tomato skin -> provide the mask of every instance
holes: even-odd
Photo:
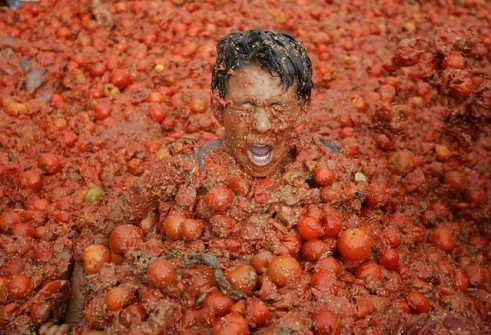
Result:
[[[407,38],[402,40],[398,43],[397,48],[393,61],[398,65],[402,67],[408,67],[416,65],[420,60],[422,52],[421,47],[421,43],[418,39],[414,38]]]
[[[247,322],[242,315],[236,312],[232,312],[218,320],[213,327],[213,335],[245,335],[249,334],[249,327]]]
[[[438,227],[433,230],[433,231],[431,235],[431,244],[444,251],[448,253],[452,252],[455,246],[455,240],[454,242],[453,232],[450,228],[442,227]]]
[[[235,194],[245,196],[249,193],[249,186],[246,181],[237,174],[232,174],[227,177],[227,184],[228,186]]]
[[[37,161],[37,166],[42,170],[44,174],[48,175],[52,175],[58,173],[61,169],[62,167],[60,162],[57,156],[51,153],[45,153],[40,156]]]
[[[457,78],[459,79],[451,80],[448,84],[449,89],[450,87],[450,94],[453,98],[457,99],[461,99],[466,97],[470,95],[473,90],[473,86],[474,86],[472,78],[468,77],[466,78]]]
[[[46,199],[42,199],[36,196],[29,202],[28,207],[29,209],[36,210],[40,211],[45,210],[49,203],[48,202]],[[24,213],[27,212],[26,210]]]
[[[111,253],[109,249],[105,246],[100,244],[91,244],[84,250],[83,255],[84,269],[87,274],[92,274],[97,273],[101,270],[105,263],[109,263],[111,260]]]
[[[39,302],[34,304],[33,304],[31,308],[31,319],[34,324],[40,325],[48,321],[49,318],[51,313],[51,305],[46,302]]]
[[[161,238],[160,238],[156,236],[149,238],[144,244],[143,249],[148,255],[156,257],[161,255],[164,252],[165,248],[164,243]]]
[[[323,228],[320,223],[319,220],[314,217],[304,215],[300,219],[297,225],[297,230],[300,236],[304,240],[308,240],[318,238],[325,234]]]
[[[327,243],[319,239],[311,239],[309,240],[304,242],[302,246],[302,254],[304,258],[310,261],[315,261],[319,259],[324,255],[325,255],[328,250],[328,246]]]
[[[21,214],[23,222],[30,223],[33,227],[37,227],[43,225],[45,222],[46,218],[46,214],[44,211],[35,209],[28,209],[24,211]],[[1,223],[0,225],[0,232],[1,230]]]
[[[112,110],[112,106],[110,103],[106,102],[98,102],[93,108],[94,115],[95,119],[101,121],[111,116]]]
[[[34,170],[29,170],[22,173],[21,178],[21,183],[24,187],[36,192],[40,191],[43,187],[43,179],[42,175],[43,173],[41,169],[32,169]]]
[[[335,274],[330,272],[326,270],[320,270],[313,273],[311,277],[310,284],[313,287],[324,292],[328,292],[335,295],[337,294],[338,290],[336,286],[336,282],[337,280]]]
[[[339,323],[339,319],[337,315],[328,309],[323,309],[313,313],[312,318],[314,326],[314,335],[327,335],[336,334],[338,330]]]
[[[211,225],[211,230],[214,236],[221,238],[226,238],[230,236],[234,230],[236,226],[236,224],[234,220],[227,216],[222,214],[215,214],[210,218],[209,222]]]
[[[150,283],[156,288],[163,289],[175,281],[176,277],[174,266],[165,260],[161,259],[154,262],[148,267],[147,272],[147,276]]]
[[[152,215],[148,215],[147,217],[143,219],[139,222],[139,227],[144,231],[142,232],[146,233],[150,232],[157,222],[157,220],[156,216]]]
[[[295,234],[292,234],[288,235],[281,239],[281,243],[288,249],[290,255],[293,256],[297,255],[301,249],[302,243],[302,241],[299,235],[294,233]]]
[[[395,248],[399,247],[402,242],[402,238],[400,233],[397,227],[392,226],[388,226],[383,229],[382,234],[382,238],[385,243],[389,246]]]
[[[389,195],[388,191],[385,187],[385,186],[379,183],[371,183],[369,186],[368,193],[365,199],[365,204],[366,204],[371,207],[381,207],[385,205],[388,201],[389,199]]]
[[[340,274],[342,270],[341,266],[337,260],[330,256],[328,256],[316,262],[315,267],[316,270],[325,270],[336,275]]]
[[[272,180],[270,178],[266,177],[257,185],[254,191],[254,198],[257,203],[262,205],[267,203],[270,200],[272,191],[271,189],[272,184]]]
[[[164,97],[161,92],[155,91],[153,92],[151,92],[147,97],[147,101],[151,103],[161,103],[164,101]]]
[[[466,275],[462,272],[460,271],[456,271],[453,277],[453,281],[455,286],[459,291],[464,292],[468,289],[469,283],[469,282]]]
[[[3,213],[0,215],[0,232],[4,233],[9,232],[10,232],[17,223],[21,222],[21,216],[18,212],[12,211],[8,211]]]
[[[205,100],[200,98],[194,97],[191,101],[189,105],[190,108],[192,113],[195,114],[200,114],[206,111],[207,105]]]
[[[33,259],[37,261],[48,261],[53,255],[53,249],[52,245],[48,242],[44,241],[38,241],[33,247]]]
[[[392,154],[388,156],[388,169],[394,174],[400,176],[405,176],[415,168],[415,163],[413,155],[408,151],[399,151]]]
[[[104,64],[102,63],[95,63],[97,64],[92,64],[88,69],[91,75],[95,77],[102,77],[106,71],[106,68]]]
[[[105,84],[103,88],[103,93],[105,97],[110,98],[114,98],[120,94],[121,93],[119,88],[112,84]]]
[[[238,291],[242,292],[247,295],[252,295],[256,288],[258,283],[258,277],[256,272],[254,268],[249,265],[241,264],[228,269],[224,273],[226,280],[231,284],[232,288]]]
[[[184,240],[188,242],[193,241],[199,239],[201,235],[203,230],[203,226],[200,221],[192,219],[187,219],[182,223],[181,228],[181,234]]]
[[[163,224],[163,230],[165,235],[168,240],[175,241],[181,239],[182,235],[182,227],[183,223],[188,219],[185,216],[181,215],[168,215],[164,221]]]
[[[231,207],[233,199],[233,195],[232,191],[228,188],[224,186],[219,186],[209,191],[205,196],[204,200],[209,209],[213,212],[223,212],[227,210]]]
[[[148,113],[148,117],[152,120],[158,123],[160,123],[166,119],[168,113],[166,109],[158,104],[153,103],[149,105]]]
[[[105,297],[105,303],[107,310],[112,312],[117,311],[128,305],[132,297],[132,293],[130,289],[124,286],[119,286],[111,288],[106,294]]]
[[[322,209],[324,213],[325,223],[324,237],[330,238],[338,236],[342,229],[343,225],[343,219],[340,213],[332,209],[326,204]]]
[[[5,303],[7,302],[8,298],[6,290],[7,281],[7,277],[1,276],[0,277],[0,303],[4,304]]]
[[[378,134],[375,139],[378,150],[379,149],[383,151],[387,151],[391,150],[394,146],[394,143],[390,137],[389,137],[385,134]]]
[[[456,52],[451,52],[442,60],[442,64],[443,68],[463,69],[461,68],[463,68],[465,64],[465,60],[463,56],[460,53]]]
[[[207,295],[202,304],[202,308],[208,308],[213,315],[220,317],[227,315],[230,311],[235,302],[232,298],[225,294],[220,290],[216,289],[209,293]]]
[[[454,191],[462,191],[465,187],[466,183],[466,179],[464,174],[458,171],[448,171],[445,175],[444,179],[445,183],[446,186],[450,189]]]
[[[70,130],[64,130],[62,133],[62,140],[65,145],[69,148],[75,147],[74,146],[78,139],[78,135],[74,132]]]
[[[273,253],[267,250],[262,250],[257,253],[254,256],[251,262],[251,263],[257,272],[257,273],[261,274],[267,271],[268,266],[274,257]]]
[[[324,213],[322,209],[317,207],[309,207],[306,213],[306,216],[310,216],[320,221],[323,219]]]
[[[268,274],[272,281],[279,287],[284,287],[291,283],[294,283],[300,277],[303,272],[301,267],[297,260],[290,256],[276,256],[271,262],[268,267]]]
[[[114,69],[111,73],[109,79],[111,83],[120,89],[124,89],[128,87],[132,82],[131,78],[129,74],[126,70],[122,69]]]
[[[267,305],[262,301],[258,299],[252,298],[248,298],[246,302],[246,306],[245,313],[246,319],[252,326],[256,328],[265,326],[269,321],[272,315],[272,314]]]
[[[430,312],[431,306],[429,302],[425,296],[421,293],[416,291],[411,291],[406,295],[406,299],[409,304],[414,311],[418,314],[422,314]]]
[[[469,285],[470,285],[477,288],[482,288],[485,286],[486,280],[486,272],[487,272],[484,267],[477,265],[472,265],[468,267],[467,267],[465,271],[465,275],[468,281]]]
[[[488,239],[484,236],[480,235],[472,235],[474,236],[470,236],[468,240],[468,244],[477,249],[482,249],[486,247],[488,243]]]
[[[116,227],[110,234],[109,243],[111,251],[117,255],[124,255],[127,251],[132,250],[139,248],[143,241],[144,235],[142,230],[138,227],[130,224],[122,225]]]
[[[317,166],[314,170],[314,180],[318,185],[323,186],[327,186],[331,184],[334,180],[335,179],[335,175],[334,171],[330,168],[324,165],[319,165],[321,166]]]
[[[358,261],[367,259],[370,256],[372,243],[372,239],[362,230],[358,228],[354,228],[345,231],[341,233],[338,239],[338,250],[341,255],[344,258],[349,261]]]
[[[120,316],[120,320],[122,324],[129,328],[132,324],[144,321],[146,318],[146,314],[145,310],[143,306],[135,303],[128,306],[122,311]]]
[[[356,267],[354,273],[355,278],[359,279],[370,280],[376,279],[381,280],[382,278],[382,271],[381,267],[377,264],[373,262],[367,261]]]
[[[379,252],[378,257],[380,264],[384,266],[385,268],[390,270],[394,270],[398,267],[399,263],[399,254],[397,250],[396,249],[386,248],[387,249],[383,249]]]
[[[30,292],[32,287],[31,280],[29,277],[22,275],[13,275],[8,278],[6,284],[6,292],[8,296],[12,299],[21,299],[26,297]]]
[[[12,235],[15,236],[34,237],[35,235],[35,231],[34,227],[30,224],[28,223],[20,222],[16,224],[15,224],[12,229]]]
[[[471,207],[478,207],[482,205],[486,202],[486,193],[483,189],[475,188],[470,188],[465,191],[464,196],[465,201],[470,204]]]

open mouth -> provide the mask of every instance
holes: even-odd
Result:
[[[261,144],[253,144],[248,147],[247,152],[249,158],[252,163],[257,166],[264,166],[270,163],[273,157],[272,149],[270,146]]]

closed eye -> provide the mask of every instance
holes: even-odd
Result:
[[[276,111],[284,111],[286,108],[285,104],[281,103],[275,103],[270,106]]]
[[[248,110],[253,109],[256,107],[253,103],[247,102],[243,102],[245,103],[240,104],[240,108]]]

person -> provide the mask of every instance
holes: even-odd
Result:
[[[229,33],[218,42],[216,63],[213,69],[211,88],[211,104],[216,119],[223,127],[221,138],[197,148],[193,139],[186,138],[170,145],[171,158],[153,171],[148,171],[120,196],[99,214],[98,224],[92,226],[96,234],[110,236],[104,243],[110,246],[115,262],[106,263],[97,273],[84,277],[81,263],[76,264],[72,280],[73,298],[65,320],[72,322],[72,333],[81,333],[94,328],[117,334],[158,334],[174,331],[185,334],[209,333],[213,324],[213,334],[226,334],[228,326],[233,325],[236,334],[249,332],[249,322],[259,326],[259,334],[289,333],[312,334],[312,311],[321,310],[317,314],[326,317],[325,327],[339,327],[337,316],[323,309],[326,303],[321,296],[313,297],[309,276],[296,276],[304,270],[293,260],[293,270],[285,274],[266,273],[258,284],[259,267],[250,267],[258,255],[266,255],[270,262],[277,257],[296,255],[300,252],[297,224],[305,213],[316,217],[321,207],[335,213],[331,206],[343,208],[347,226],[357,226],[357,217],[367,191],[361,163],[344,157],[340,145],[301,130],[309,109],[312,86],[312,65],[305,48],[291,36],[266,30]],[[259,318],[249,315],[247,320],[234,310],[218,321],[221,314],[207,304],[207,297],[217,296],[229,306],[237,301],[245,302],[245,309],[254,307],[262,311]],[[388,334],[411,333],[420,326],[419,321],[407,320],[387,330]],[[40,330],[40,334],[63,334],[69,332],[69,326],[49,323]],[[91,243],[90,230],[76,245],[86,247]],[[318,167],[329,167],[334,175],[322,176],[316,172]],[[246,269],[246,280],[241,279],[237,269]],[[262,301],[268,301],[276,315],[271,317],[269,309]],[[118,292],[115,300],[109,292]],[[343,296],[344,288],[336,287]],[[332,187],[321,188],[329,182]],[[293,289],[280,289],[291,285]]]

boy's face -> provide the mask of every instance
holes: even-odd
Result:
[[[216,117],[224,128],[225,143],[247,173],[256,177],[268,176],[279,167],[292,147],[292,139],[296,128],[301,122],[307,106],[298,100],[294,84],[285,92],[278,76],[273,76],[256,65],[251,65],[236,71],[230,78],[224,107],[219,107],[215,104]]]

